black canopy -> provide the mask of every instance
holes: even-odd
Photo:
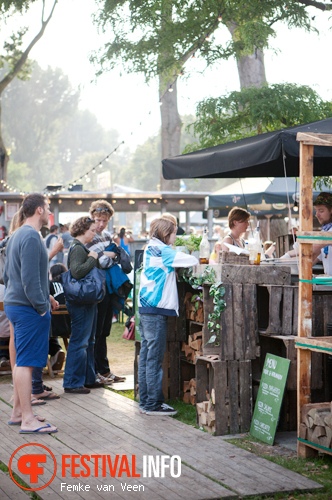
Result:
[[[306,132],[332,134],[332,118],[284,129],[247,138],[195,152],[162,160],[163,168],[163,175],[165,179],[195,178],[225,178],[248,177],[285,177],[283,154],[285,158],[286,177],[295,177],[299,175],[299,143],[296,139],[297,132]],[[319,146],[314,148],[314,176],[320,176],[329,175],[332,168],[332,148]]]

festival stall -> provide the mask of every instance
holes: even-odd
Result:
[[[328,175],[331,170],[332,146],[332,136],[332,118],[227,144],[185,155],[163,160],[163,173],[165,178],[267,176],[300,176],[300,256],[298,280],[292,280],[292,270],[288,267],[243,265],[238,263],[222,265],[219,273],[225,292],[226,307],[220,317],[220,337],[211,330],[211,313],[215,312],[214,300],[210,293],[213,283],[203,284],[202,307],[202,322],[189,319],[185,307],[190,291],[179,288],[184,306],[177,325],[172,327],[172,332],[181,330],[184,344],[189,345],[201,338],[201,350],[195,357],[195,382],[186,381],[180,362],[180,383],[186,383],[181,390],[196,396],[198,423],[212,432],[219,434],[249,430],[255,387],[260,379],[265,353],[270,352],[290,359],[290,368],[280,423],[286,431],[297,426],[294,417],[297,413],[298,443],[298,455],[307,456],[314,450],[332,453],[330,361],[328,354],[332,352],[331,338],[328,334],[332,321],[330,283],[312,280],[312,243],[323,241],[312,230],[313,209],[312,182],[313,175]]]

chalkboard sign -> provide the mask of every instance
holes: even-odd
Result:
[[[281,406],[287,378],[290,362],[290,360],[267,353],[266,356],[263,369],[250,430],[251,435],[268,444],[273,445]]]

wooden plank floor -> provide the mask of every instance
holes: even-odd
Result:
[[[48,446],[60,464],[62,454],[94,455],[118,455],[136,456],[136,469],[141,477],[100,477],[101,472],[99,468],[99,477],[62,478],[59,471],[51,484],[37,493],[42,499],[55,498],[72,500],[86,498],[98,500],[111,497],[127,499],[132,496],[136,499],[201,500],[242,497],[252,495],[264,495],[285,492],[314,490],[321,488],[319,484],[230,444],[221,437],[212,436],[169,417],[156,417],[139,414],[137,403],[106,389],[95,389],[88,395],[76,395],[62,394],[62,379],[51,380],[54,390],[61,394],[61,399],[49,402],[44,406],[38,407],[38,413],[47,417],[50,422],[58,426],[59,432],[53,436],[19,435],[19,427],[6,425],[11,409],[9,403],[12,393],[11,384],[0,384],[1,439],[0,444],[0,460],[7,465],[14,450],[22,444],[37,442]],[[168,470],[164,478],[154,477],[142,477],[143,468],[143,459],[145,455],[155,457],[159,455],[180,456],[182,464],[181,477],[170,477]],[[62,482],[73,485],[90,485],[90,492],[61,491]],[[139,486],[140,491],[123,490],[123,484]],[[101,491],[106,484],[114,488],[112,492]]]

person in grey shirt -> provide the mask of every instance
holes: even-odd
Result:
[[[38,417],[33,414],[31,403],[32,379],[33,368],[42,368],[46,365],[48,353],[48,342],[50,326],[50,305],[48,271],[48,255],[39,233],[42,226],[48,223],[49,212],[49,204],[42,194],[29,194],[23,201],[22,210],[25,220],[22,226],[13,233],[7,245],[7,254],[4,275],[4,283],[6,287],[4,302],[6,315],[13,325],[16,351],[16,364],[13,371],[14,395],[14,403],[11,419],[8,423],[12,425],[21,423],[20,433],[24,434],[49,433],[57,432],[57,428],[49,423],[41,423]],[[58,308],[58,303],[54,301],[51,308]]]

